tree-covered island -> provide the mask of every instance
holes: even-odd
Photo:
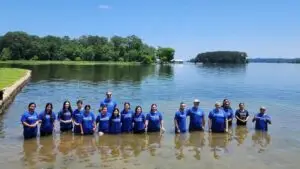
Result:
[[[247,53],[243,52],[233,51],[215,51],[211,52],[200,53],[193,59],[191,59],[191,62],[199,63],[198,62],[205,64],[245,64],[247,63]]]

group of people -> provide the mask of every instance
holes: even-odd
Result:
[[[53,106],[51,103],[47,103],[44,111],[39,114],[35,112],[36,104],[31,102],[28,106],[28,110],[22,115],[21,120],[23,127],[23,134],[25,139],[28,139],[36,137],[38,132],[38,126],[40,123],[40,136],[44,136],[51,135],[54,129],[56,118],[60,124],[60,131],[65,132],[72,131],[76,134],[85,135],[91,135],[98,131],[100,136],[104,134],[134,133],[157,132],[163,132],[165,131],[162,113],[157,110],[157,105],[152,103],[150,112],[146,114],[143,111],[141,106],[136,106],[134,110],[131,109],[129,102],[125,102],[123,110],[121,111],[117,108],[117,104],[112,98],[112,92],[106,92],[106,98],[101,102],[98,115],[96,117],[91,110],[91,106],[87,105],[83,106],[83,102],[80,100],[77,101],[77,108],[74,112],[69,101],[65,101],[61,110],[59,111],[57,117],[53,110]],[[239,109],[234,112],[230,105],[230,101],[228,99],[224,99],[223,104],[217,102],[214,109],[208,114],[208,124],[209,132],[216,132],[220,133],[224,132],[228,132],[228,128],[232,123],[235,117],[237,121],[237,125],[246,125],[249,118],[249,114],[243,103],[239,103]],[[175,114],[174,121],[175,133],[184,133],[188,131],[203,131],[206,123],[204,111],[200,109],[199,104],[200,104],[199,100],[195,99],[192,108],[186,110],[186,106],[182,101],[180,104],[180,108]],[[260,112],[255,115],[252,120],[255,124],[255,130],[268,131],[268,124],[271,124],[271,119],[266,113],[266,108],[261,106]],[[187,117],[190,117],[189,127],[187,127]]]

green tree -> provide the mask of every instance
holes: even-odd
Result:
[[[231,51],[216,51],[214,52],[207,52],[198,54],[192,61],[194,62],[211,63],[222,63],[229,64],[227,63],[238,64],[243,64],[247,63],[247,55],[245,52]]]
[[[0,60],[7,60],[11,59],[12,52],[11,51],[9,48],[3,48],[1,53],[0,56]]]
[[[162,62],[169,62],[174,59],[175,50],[171,48],[165,48],[159,47],[157,53],[158,57],[161,61]]]

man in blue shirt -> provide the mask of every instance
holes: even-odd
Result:
[[[82,100],[78,100],[77,103],[77,109],[72,113],[72,117],[74,126],[74,133],[77,134],[81,134],[81,131],[80,122],[82,118],[82,115],[84,111],[83,106],[83,102]]]
[[[271,120],[270,116],[269,116],[264,112],[266,112],[266,108],[262,106],[260,109],[260,113],[256,114],[253,119],[252,122],[255,122],[255,129],[257,130],[264,131],[268,131],[268,124],[271,124]]]
[[[215,132],[219,133],[228,132],[228,124],[227,115],[223,110],[221,107],[221,104],[217,102],[215,105],[215,109],[212,110],[209,114],[209,121],[208,123],[209,127],[209,131],[211,132]]]
[[[195,99],[194,102],[194,106],[190,109],[187,112],[187,116],[190,116],[189,130],[190,132],[195,131],[203,131],[205,124],[205,115],[203,111],[199,107],[200,101],[197,99]]]
[[[116,102],[112,100],[112,92],[108,91],[107,93],[106,91],[106,98],[100,103],[100,107],[106,106],[107,108],[107,112],[109,116],[111,116],[114,110],[117,106],[117,103]]]
[[[181,101],[180,106],[179,110],[175,113],[174,121],[175,129],[175,133],[185,133],[187,131],[186,122],[187,114],[185,110],[185,106],[187,106],[182,102]]]

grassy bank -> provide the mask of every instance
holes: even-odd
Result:
[[[55,64],[73,65],[137,65],[141,63],[137,62],[121,62],[103,61],[38,61],[24,60],[20,60],[12,61],[14,60],[11,60],[7,61],[0,61],[0,64],[13,64],[28,65],[32,65]]]
[[[0,90],[4,88],[8,87],[12,85],[18,80],[25,75],[26,71],[27,70],[22,69],[8,68],[0,68]]]

